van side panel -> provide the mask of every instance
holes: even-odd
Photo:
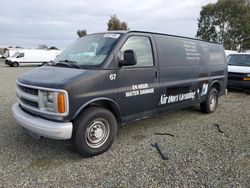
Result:
[[[208,43],[196,40],[178,37],[163,35],[155,35],[155,39],[157,46],[158,57],[159,61],[160,91],[160,100],[159,105],[161,110],[182,108],[186,106],[190,106],[204,101],[211,85],[214,81],[218,81],[221,87],[221,91],[224,93],[226,83],[226,67],[224,53],[222,53],[220,45]]]
[[[218,81],[220,85],[219,95],[224,95],[225,93],[226,88],[227,84],[227,79],[228,75],[227,64],[224,49],[221,45],[209,43],[202,43],[202,47],[205,49],[206,49],[207,58],[206,62],[206,66],[210,75],[210,80],[211,82]]]

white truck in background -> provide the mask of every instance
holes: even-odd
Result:
[[[42,65],[54,60],[61,52],[60,50],[41,49],[18,49],[18,51],[16,51],[13,55],[7,58],[6,59],[5,64],[6,64],[12,67],[16,67],[20,65]]]
[[[3,55],[5,59],[11,57],[12,56],[17,52],[23,49],[19,48],[7,48],[7,49]]]
[[[249,93],[250,89],[250,54],[249,52],[247,53],[231,53],[227,54],[228,68],[228,88],[240,89],[244,89],[245,90]]]
[[[230,50],[225,50],[226,57],[231,54],[235,54],[239,52],[231,50]]]

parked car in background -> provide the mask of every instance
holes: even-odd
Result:
[[[228,66],[228,88],[231,88],[248,89],[249,91],[250,87],[250,53],[232,53],[234,54],[230,54],[227,56]]]
[[[56,56],[60,54],[61,52],[60,50],[56,50],[38,49],[21,49],[8,58],[6,58],[5,64],[6,64],[12,67],[16,67],[20,65],[42,65],[54,60],[56,57]]]

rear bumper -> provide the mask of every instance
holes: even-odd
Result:
[[[228,88],[232,88],[243,89],[250,89],[250,81],[243,81],[245,80],[240,81],[228,80]]]
[[[37,117],[32,116],[26,113],[19,107],[18,103],[17,103],[13,105],[12,109],[12,113],[14,118],[18,124],[29,131],[41,136],[53,139],[59,140],[63,140],[70,139],[72,135],[73,128],[73,124],[70,122],[64,123],[51,121],[47,120]]]

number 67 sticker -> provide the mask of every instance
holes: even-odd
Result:
[[[116,74],[110,74],[110,80],[115,80],[116,78]]]

